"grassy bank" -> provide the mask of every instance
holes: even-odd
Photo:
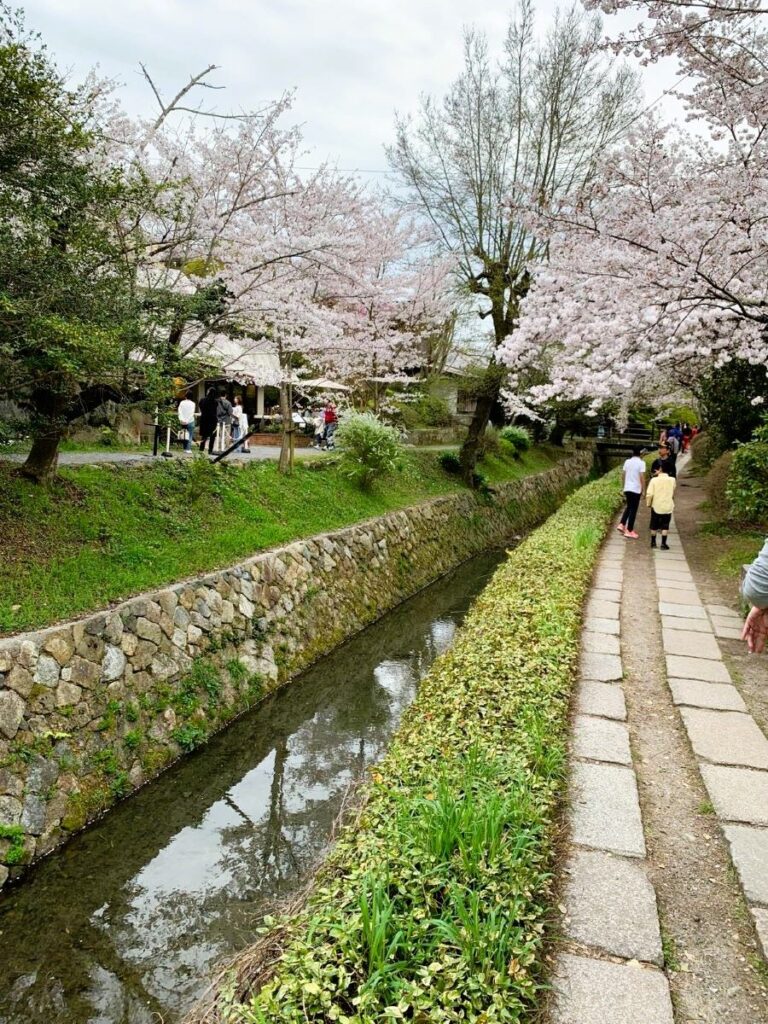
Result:
[[[543,973],[542,954],[546,923],[551,914],[550,893],[558,815],[565,788],[569,695],[576,676],[581,610],[602,536],[618,502],[616,475],[612,474],[580,489],[538,530],[510,555],[468,616],[451,650],[433,666],[385,758],[373,773],[360,819],[345,829],[299,918],[279,925],[243,963],[243,971],[224,986],[219,1003],[221,1021],[260,1024],[339,1021],[367,1024],[389,1020],[515,1022],[532,1020]]]
[[[28,630],[85,613],[144,590],[233,563],[268,547],[342,526],[460,488],[460,482],[440,469],[435,452],[408,452],[400,471],[365,493],[340,473],[335,465],[298,463],[293,477],[280,477],[274,462],[215,467],[203,459],[131,467],[110,465],[65,468],[50,488],[42,488],[22,479],[16,467],[0,463],[0,634]],[[510,480],[551,467],[556,456],[538,449],[517,460],[497,454],[480,466],[491,483]]]
[[[692,474],[701,478],[708,499],[701,507],[707,518],[699,528],[700,533],[712,540],[702,550],[709,569],[722,579],[734,584],[739,582],[742,566],[752,562],[762,547],[768,532],[768,522],[747,522],[735,515],[727,497],[727,488],[732,469],[734,452],[729,451],[720,455],[712,462],[694,457],[691,469]]]

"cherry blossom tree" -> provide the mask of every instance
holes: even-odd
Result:
[[[412,204],[433,224],[445,252],[454,257],[459,291],[474,298],[479,316],[492,324],[494,349],[502,345],[518,323],[520,305],[530,285],[529,264],[546,253],[547,237],[540,237],[531,221],[519,215],[534,197],[539,203],[554,200],[590,178],[596,157],[621,129],[635,108],[636,80],[624,66],[615,67],[598,49],[602,31],[600,19],[571,8],[556,17],[541,41],[536,38],[532,3],[523,0],[510,24],[504,44],[504,62],[498,67],[490,56],[487,39],[473,29],[465,35],[463,70],[442,101],[423,98],[417,119],[400,118],[390,159],[403,181]],[[471,484],[480,444],[505,373],[494,357],[478,388],[476,409],[461,455],[464,479]]]
[[[521,328],[504,347],[503,358],[514,369],[519,392],[531,365],[550,367],[550,382],[528,391],[534,401],[555,397],[625,398],[654,380],[669,385],[684,379],[689,385],[712,368],[738,357],[753,365],[768,364],[768,105],[765,92],[768,55],[765,10],[753,3],[641,4],[619,0],[610,7],[645,7],[653,24],[613,43],[618,48],[634,47],[645,61],[675,53],[693,86],[684,96],[695,131],[687,132],[647,115],[637,123],[625,144],[608,151],[591,183],[528,215],[550,239],[549,260],[535,268],[534,284],[523,306]]]

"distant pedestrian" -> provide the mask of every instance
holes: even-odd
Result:
[[[195,428],[195,403],[190,398],[188,393],[185,393],[184,397],[180,402],[177,410],[177,414],[181,429],[179,436],[183,438],[185,452],[191,452]]]
[[[688,423],[684,423],[682,427],[682,451],[687,453],[692,437],[692,429]]]
[[[665,471],[672,479],[676,478],[676,457],[670,450],[668,444],[664,443],[659,445],[657,458],[651,463],[651,476],[656,476],[663,463]]]
[[[242,426],[242,418],[244,414],[242,406],[242,397],[236,396],[232,405],[232,443],[239,441],[243,435]]]
[[[659,466],[657,475],[649,482],[646,493],[646,502],[651,510],[650,522],[651,540],[651,547],[656,548],[657,533],[661,532],[661,549],[666,550],[670,549],[667,542],[672,513],[674,509],[674,495],[676,487],[676,479],[667,474],[665,465],[662,459]]]
[[[313,447],[321,448],[325,435],[325,420],[323,408],[319,408],[315,410],[313,418],[314,438]]]
[[[641,457],[641,447],[634,447],[632,457],[625,461],[622,471],[623,475],[623,491],[626,501],[626,505],[617,529],[627,538],[638,539],[639,535],[634,530],[635,521],[641,498],[644,491],[646,466],[644,461]]]
[[[209,445],[209,453],[213,452],[215,438],[217,430],[217,415],[218,401],[215,389],[210,387],[205,396],[200,402],[200,433],[201,437],[200,452],[204,451],[207,440]]]
[[[222,451],[228,447],[230,433],[233,417],[233,408],[225,393],[220,392],[217,403],[217,417],[219,446]]]
[[[333,402],[329,401],[326,406],[324,413],[325,435],[326,448],[331,449],[335,447],[333,438],[338,425],[338,417],[336,408]]]

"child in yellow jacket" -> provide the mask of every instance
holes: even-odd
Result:
[[[672,513],[674,509],[674,496],[676,485],[676,479],[667,474],[663,462],[659,466],[657,475],[650,481],[646,490],[646,503],[651,509],[650,525],[651,537],[651,547],[656,548],[657,532],[661,531],[661,549],[670,550],[667,542]]]

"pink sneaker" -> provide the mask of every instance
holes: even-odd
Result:
[[[630,531],[626,530],[624,534],[626,538],[635,539],[639,539],[639,534],[633,530],[634,531]]]
[[[626,534],[626,528],[623,523],[619,523],[616,528],[620,533],[625,534]]]

